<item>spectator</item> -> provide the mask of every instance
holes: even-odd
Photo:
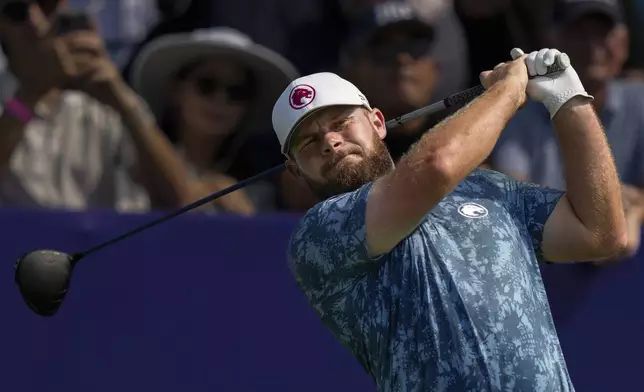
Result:
[[[513,47],[520,47],[527,52],[544,48],[547,37],[544,33],[552,18],[551,11],[553,0],[541,0],[537,1],[529,0],[454,0],[456,12],[463,26],[467,40],[471,71],[468,84],[472,86],[479,83],[479,72],[483,69],[490,69],[499,63],[507,60],[507,55]]]
[[[388,120],[430,104],[439,77],[438,64],[431,56],[432,49],[435,43],[435,28],[405,1],[388,1],[374,4],[356,20],[347,43],[342,49],[341,72],[369,97],[373,105],[381,109]],[[385,140],[394,160],[398,160],[419,137],[438,121],[434,118],[421,118],[390,130]]]
[[[616,0],[565,0],[556,4],[554,42],[553,46],[570,55],[572,62],[589,94],[594,95],[594,106],[599,114],[616,160],[616,165],[624,185],[625,208],[630,228],[629,254],[635,253],[639,245],[640,226],[644,217],[644,101],[644,84],[617,79],[627,58],[628,38],[620,7]],[[542,104],[530,102],[509,122],[492,155],[492,164],[494,168],[517,178],[560,189],[565,188],[562,158],[548,113]]]
[[[217,28],[165,35],[151,41],[143,48],[133,64],[131,78],[134,88],[148,103],[164,131],[181,153],[192,180],[201,184],[204,194],[211,193],[232,185],[242,178],[257,174],[257,160],[266,159],[258,154],[244,154],[242,148],[254,136],[269,129],[272,106],[283,90],[298,74],[293,65],[277,53],[255,43],[239,31],[228,28]],[[215,201],[211,208],[233,212],[244,213],[273,210],[276,204],[274,188],[268,183],[259,182]]]
[[[435,1],[417,0],[409,0],[413,8],[418,9],[421,18],[431,23],[435,28],[435,42],[431,55],[436,61],[440,76],[437,81],[432,98],[432,103],[437,101],[467,88],[469,83],[470,65],[467,48],[467,42],[463,27],[456,14],[451,1],[438,1],[443,4],[441,8],[436,8]]]
[[[0,38],[10,72],[8,76],[17,87],[7,95],[0,121],[0,204],[27,207],[78,209],[97,208],[113,208],[120,211],[145,211],[153,207],[165,208],[180,206],[192,200],[195,194],[186,180],[185,170],[177,153],[156,126],[154,118],[143,101],[124,83],[108,55],[101,38],[94,28],[59,36],[53,27],[57,16],[67,6],[63,0],[44,0],[36,2],[20,0],[0,0]]]
[[[405,0],[414,10],[417,18],[424,20],[435,29],[435,41],[432,47],[431,57],[435,60],[441,76],[436,83],[433,101],[443,98],[466,88],[469,81],[469,60],[467,56],[467,44],[461,24],[455,12],[452,0]],[[385,2],[389,0],[341,0],[342,11],[349,22],[361,17],[365,10],[377,3]]]

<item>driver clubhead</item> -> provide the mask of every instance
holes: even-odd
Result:
[[[43,316],[53,316],[58,310],[64,299],[67,292],[75,260],[68,254],[52,250],[35,250],[24,255],[15,263],[15,279],[25,303],[37,314]]]

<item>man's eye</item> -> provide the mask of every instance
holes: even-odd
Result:
[[[300,148],[303,149],[310,145],[311,143],[312,145],[312,139],[309,138],[302,142]]]
[[[341,129],[345,129],[350,123],[350,121],[349,120],[345,120],[336,125],[336,128]]]

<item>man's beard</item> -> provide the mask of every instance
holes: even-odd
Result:
[[[388,173],[393,169],[393,162],[386,145],[377,135],[374,139],[374,149],[369,152],[367,156],[363,156],[360,163],[348,162],[341,157],[341,161],[326,170],[323,170],[324,173],[334,173],[325,183],[313,181],[307,178],[304,179],[313,193],[320,201],[336,195],[356,190],[365,184],[371,182]]]

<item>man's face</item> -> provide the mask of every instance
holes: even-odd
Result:
[[[28,0],[0,0],[0,37],[5,45],[9,47],[13,46],[28,45],[33,44],[48,32],[56,12],[64,6],[65,0],[40,0],[36,1]]]
[[[591,91],[602,85],[614,77],[621,67],[618,51],[619,42],[617,41],[615,24],[605,16],[597,14],[587,14],[563,26],[559,38],[561,50],[569,55],[585,87]]]
[[[321,110],[305,120],[298,128],[291,142],[291,158],[287,162],[287,166],[291,172],[306,182],[315,195],[322,200],[335,195],[356,190],[361,186],[382,176],[393,169],[393,161],[383,141],[386,131],[382,114],[377,108],[370,112],[362,108],[339,106]]]
[[[381,107],[387,117],[394,117],[427,105],[431,100],[437,77],[436,65],[429,56],[432,46],[432,37],[426,32],[408,25],[401,24],[385,28],[366,44],[353,50],[347,72],[348,77],[368,96],[375,106]]]

